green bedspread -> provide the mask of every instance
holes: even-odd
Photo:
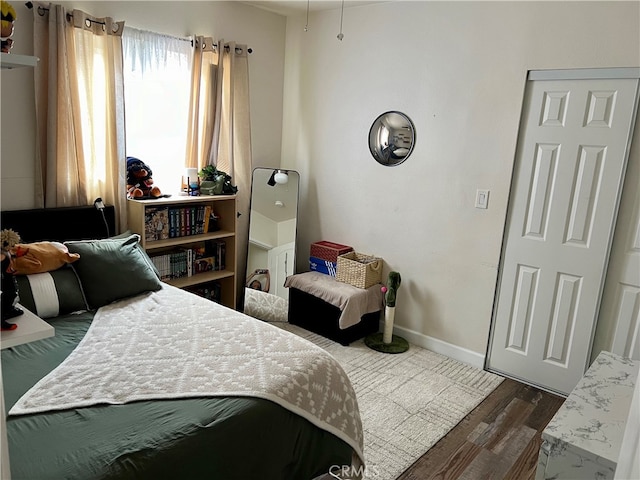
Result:
[[[306,420],[268,400],[237,397],[208,398],[134,402],[129,404],[88,407],[50,413],[11,417],[7,419],[12,479],[179,479],[306,480],[327,472],[332,465],[350,464],[352,449],[340,439],[314,426]],[[54,337],[7,349],[2,351],[2,370],[7,412],[24,393],[68,356],[88,330],[93,313],[58,317],[51,322],[57,332]]]

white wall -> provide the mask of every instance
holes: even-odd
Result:
[[[301,172],[298,266],[306,265],[309,243],[323,239],[352,245],[356,250],[381,256],[386,262],[385,274],[394,269],[402,274],[395,321],[401,327],[483,356],[486,349],[522,101],[527,70],[539,69],[640,66],[640,3],[634,2],[393,2],[348,8],[344,15],[344,41],[338,41],[340,11],[328,11],[311,14],[308,33],[303,31],[305,15],[288,18],[287,26],[282,166]],[[368,129],[375,118],[386,110],[400,110],[411,116],[417,131],[417,144],[411,157],[398,167],[381,167],[371,157],[367,144]],[[477,188],[491,189],[488,211],[473,208]]]
[[[286,20],[282,16],[236,2],[204,2],[86,1],[82,2],[59,2],[67,8],[77,8],[98,16],[111,16],[133,27],[179,36],[199,34],[246,44],[254,50],[249,59],[253,157],[255,166],[277,167],[280,163],[285,39]],[[0,208],[5,209],[34,208],[34,191],[35,113],[32,69],[2,71],[1,134],[1,189]],[[33,11],[24,7],[24,2],[12,2],[17,11],[14,53],[31,55],[33,47]]]
[[[278,245],[282,246],[289,243],[295,242],[296,238],[297,219],[291,219],[285,221],[279,222],[277,226],[278,232]]]
[[[279,244],[278,233],[278,224],[271,219],[254,210],[251,210],[250,231],[251,233],[250,240],[258,242],[264,245],[275,246]]]

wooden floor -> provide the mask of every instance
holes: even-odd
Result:
[[[497,389],[490,395],[458,425],[399,477],[398,480],[450,480],[454,479],[475,480],[534,480],[542,431],[563,403],[565,399],[506,378]]]

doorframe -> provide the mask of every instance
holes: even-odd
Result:
[[[502,281],[505,253],[507,241],[507,231],[511,215],[511,207],[516,169],[518,149],[521,144],[522,130],[521,126],[522,116],[525,108],[527,88],[530,81],[559,80],[627,79],[639,80],[636,90],[636,103],[633,109],[633,115],[634,121],[631,122],[627,145],[625,147],[625,165],[621,180],[623,186],[625,182],[635,125],[638,120],[637,118],[640,100],[640,67],[613,67],[611,68],[587,68],[536,70],[528,70],[523,84],[522,103],[520,108],[518,132],[512,165],[506,212],[504,219],[502,238],[494,295],[489,333],[484,360],[484,370],[500,375],[560,396],[566,397],[566,394],[538,385],[533,385],[530,381],[509,373],[491,368],[489,364],[499,297],[499,291]],[[614,235],[616,230],[623,188],[621,186],[616,201],[615,214],[606,254],[607,266],[610,258]],[[589,365],[596,331],[595,325],[590,338],[589,354],[586,359],[585,372]],[[606,275],[606,271],[600,285],[596,312],[600,311]]]
[[[527,81],[548,80],[582,80],[605,79],[638,79],[640,76],[640,68],[632,67],[621,67],[619,68],[593,68],[571,69],[535,70],[528,70]]]

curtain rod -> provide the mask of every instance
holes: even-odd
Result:
[[[242,53],[242,48],[236,46],[235,51],[237,54]],[[224,45],[223,49],[224,48],[227,52],[230,48],[229,45]],[[253,51],[252,48],[247,48],[247,51],[250,55]],[[218,48],[218,43],[212,43],[213,47]],[[191,40],[190,39],[192,47],[194,44],[194,40]]]
[[[242,53],[242,48],[238,47],[235,48],[236,53]],[[252,54],[253,51],[251,47],[247,48],[247,53]],[[229,45],[225,45],[224,48],[228,52],[230,48]],[[215,48],[216,47],[218,46],[217,43],[214,43]]]
[[[38,13],[43,16],[45,11],[49,11],[49,8],[38,6]],[[25,3],[26,8],[33,9],[33,3],[29,1]],[[86,19],[91,22],[100,24],[104,25],[106,23],[90,19]],[[236,53],[240,53],[243,51],[239,46],[235,48]],[[247,51],[250,55],[253,51],[252,48],[247,48]],[[228,52],[230,48],[229,45],[225,45],[224,48]],[[72,18],[72,14],[67,13],[67,18]],[[219,44],[215,43],[212,45],[217,48]],[[193,46],[195,40],[191,40],[191,45]],[[176,37],[182,40],[182,38]]]
[[[37,9],[38,15],[43,16],[45,12],[50,10],[49,8],[43,7],[39,5]],[[102,25],[106,25],[105,22],[94,20],[90,18],[86,18],[86,21]],[[25,3],[25,6],[30,9],[33,9],[33,3],[29,1]],[[74,16],[70,13],[66,13],[66,17],[69,22],[72,17]]]

